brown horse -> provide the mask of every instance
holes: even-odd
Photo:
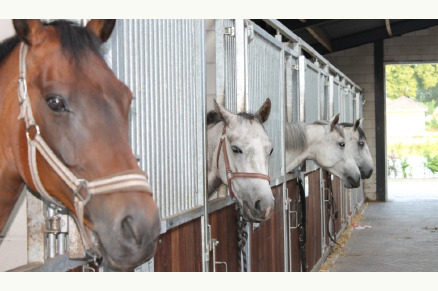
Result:
[[[110,37],[116,20],[91,20],[84,28],[65,21],[56,21],[47,25],[38,20],[13,20],[16,35],[0,44],[0,232],[3,228],[25,184],[32,190],[57,203],[61,203],[75,215],[83,237],[84,245],[105,259],[109,267],[115,270],[131,270],[154,256],[160,225],[158,210],[147,182],[147,177],[140,169],[130,147],[128,134],[129,124],[128,118],[132,93],[122,82],[117,79],[102,57],[99,46]]]

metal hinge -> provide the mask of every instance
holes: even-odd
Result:
[[[235,35],[235,28],[234,26],[230,26],[228,27],[224,27],[224,35],[228,35],[232,37],[236,36]]]
[[[299,65],[295,64],[293,66],[292,64],[292,69],[298,71],[299,69]]]
[[[246,22],[245,20],[245,24],[247,28],[247,35],[250,42],[254,37],[254,29],[253,25],[251,21],[247,20]]]

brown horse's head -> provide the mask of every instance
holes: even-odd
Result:
[[[117,79],[100,54],[100,47],[110,36],[115,24],[114,20],[90,20],[86,27],[80,27],[64,21],[59,21],[46,25],[38,20],[14,20],[14,26],[19,38],[29,46],[26,61],[28,93],[35,120],[39,127],[41,135],[57,157],[76,177],[92,181],[133,170],[139,170],[138,163],[132,152],[129,142],[129,111],[133,93],[122,82]],[[84,224],[95,233],[99,242],[99,249],[111,268],[119,270],[130,270],[151,258],[155,254],[156,241],[160,231],[160,223],[158,210],[151,193],[131,191],[126,191],[93,196],[84,209]],[[41,156],[37,156],[38,170],[43,185],[47,192],[62,202],[70,211],[75,212],[73,205],[74,196],[72,191]],[[20,160],[23,178],[28,185],[35,190],[35,186],[28,167],[27,143],[23,125],[20,131]]]

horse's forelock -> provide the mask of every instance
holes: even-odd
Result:
[[[245,112],[241,112],[236,115],[246,120],[251,121],[256,120],[261,124],[263,123],[261,117],[259,115]]]
[[[336,124],[334,127],[334,128],[339,135],[344,138],[344,133],[341,127],[340,128],[340,124]],[[318,120],[320,121],[316,121],[311,124],[315,125],[327,125],[330,123],[326,121]]]
[[[222,120],[219,113],[217,111],[213,110],[207,113],[207,125],[213,125],[218,123],[222,121]],[[243,112],[237,114],[238,117],[244,119],[242,120],[247,120],[251,122],[255,120],[259,122],[262,126],[262,122],[261,117],[255,114]]]
[[[89,52],[91,52],[100,57],[102,57],[101,48],[101,43],[99,39],[90,31],[86,28],[75,24],[69,21],[62,20],[59,20],[48,23],[43,24],[46,26],[54,26],[58,34],[62,50],[68,54],[69,56],[73,57],[75,61],[79,63],[83,57],[87,56]]]
[[[361,127],[357,127],[357,129],[359,136],[360,141],[361,139],[366,140],[366,137],[364,132],[362,128]],[[352,128],[355,125],[352,123],[340,123],[339,126],[351,128],[350,127]]]

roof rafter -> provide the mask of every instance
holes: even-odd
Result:
[[[306,27],[306,30],[323,46],[330,52],[334,52],[333,51],[330,40],[326,33],[317,25],[313,25]],[[302,23],[306,23],[308,21],[304,19],[300,19],[300,20]]]

